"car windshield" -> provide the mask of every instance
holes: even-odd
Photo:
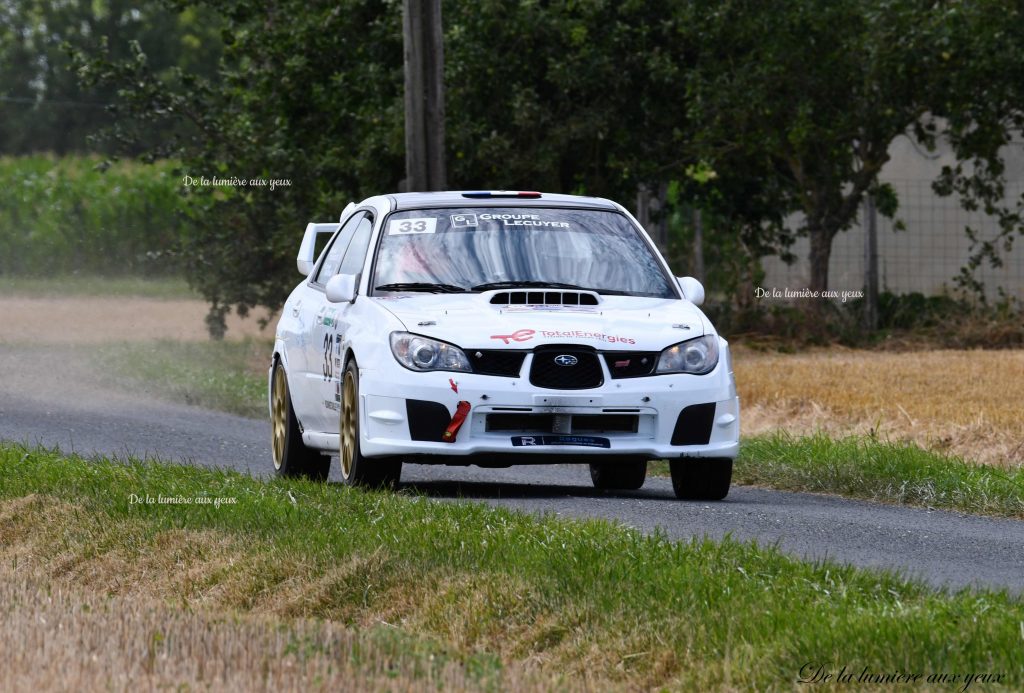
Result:
[[[654,254],[631,222],[618,212],[596,210],[510,207],[506,208],[486,207],[402,211],[387,217],[378,247],[372,286],[375,292],[406,291],[458,292],[521,287],[581,288],[607,294],[675,298],[668,278]]]

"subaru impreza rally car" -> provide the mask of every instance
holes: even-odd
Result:
[[[278,326],[268,381],[274,467],[279,475],[326,479],[333,454],[339,454],[342,481],[350,485],[379,486],[397,483],[403,462],[503,466],[534,463],[587,463],[595,486],[602,489],[638,489],[645,481],[648,459],[669,459],[674,491],[679,498],[721,499],[728,493],[739,434],[739,405],[727,344],[699,308],[705,289],[692,277],[675,278],[645,231],[622,206],[606,199],[529,192],[474,191],[380,195],[346,207],[338,223],[308,225],[298,253],[298,270],[305,277],[286,300]],[[318,236],[330,238],[315,260]]]

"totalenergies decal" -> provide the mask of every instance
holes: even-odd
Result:
[[[521,329],[511,334],[503,335],[491,335],[490,339],[500,340],[505,344],[509,344],[511,341],[520,342],[528,341],[532,339],[536,333],[536,331],[531,329]]]
[[[576,330],[578,331],[541,331],[540,336],[547,338],[568,338],[589,339],[611,343],[634,344],[636,343],[635,339],[626,337],[601,333]]]
[[[538,331],[530,329],[521,329],[513,333],[504,335],[490,335],[491,339],[499,340],[506,344],[513,342],[523,342],[531,340],[537,335],[543,338],[569,338],[594,340],[609,343],[616,343],[633,345],[637,342],[634,338],[595,332],[577,330],[573,331],[558,331],[544,330]]]

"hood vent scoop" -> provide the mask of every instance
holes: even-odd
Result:
[[[597,294],[593,292],[583,291],[551,290],[513,290],[509,291],[500,291],[493,294],[489,300],[489,304],[502,306],[525,305],[591,306],[597,306],[600,302]]]

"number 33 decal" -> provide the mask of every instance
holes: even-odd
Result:
[[[333,357],[335,338],[333,334],[324,335],[324,341],[323,345],[324,353],[324,360],[322,369],[324,380],[328,381],[332,379],[334,374]]]
[[[389,221],[387,233],[391,235],[430,234],[436,233],[437,219],[432,217],[427,218],[414,218],[395,220]]]
[[[425,220],[420,220],[415,222],[407,221],[402,221],[399,226],[399,231],[403,233],[422,233],[426,231],[427,225]]]

